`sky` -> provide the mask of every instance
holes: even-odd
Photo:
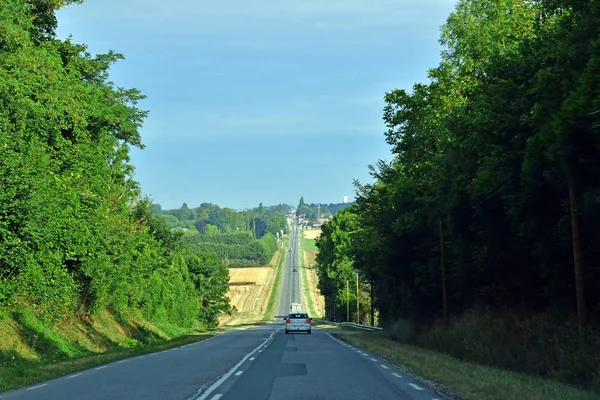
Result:
[[[145,150],[132,149],[131,157],[142,191],[165,209],[178,208],[185,202],[191,207],[207,202],[236,209],[283,203],[296,205],[302,195],[307,203],[340,203],[345,193],[351,202],[355,195],[354,178],[363,183],[372,182],[367,165],[393,158],[384,136],[386,129],[382,119],[385,93],[397,88],[410,89],[415,83],[427,81],[427,70],[438,65],[442,48],[439,42],[440,29],[455,6],[455,0],[172,0],[87,0],[81,5],[72,5],[58,11],[58,34],[62,39],[72,35],[74,43],[86,43],[92,55],[112,50],[124,54],[126,59],[111,67],[110,79],[116,86],[139,89],[148,97],[138,105],[150,113],[141,130]]]

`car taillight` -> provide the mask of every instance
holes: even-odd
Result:
[[[291,323],[291,321],[292,320],[288,319],[287,318],[286,323]]]
[[[311,323],[311,319],[307,319],[306,321],[307,323]]]

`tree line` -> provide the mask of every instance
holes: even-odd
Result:
[[[372,291],[373,306],[381,324],[390,327],[400,320],[409,320],[424,328],[438,318],[447,338],[453,337],[450,322],[476,311],[482,322],[470,331],[478,341],[501,320],[507,322],[490,347],[497,347],[520,334],[529,346],[521,356],[509,345],[493,361],[439,338],[425,344],[469,359],[544,374],[589,386],[597,382],[597,338],[600,303],[600,230],[600,48],[600,3],[591,1],[460,0],[441,31],[441,43],[445,46],[440,64],[428,71],[429,82],[415,84],[411,91],[396,89],[385,94],[384,120],[388,128],[385,137],[395,158],[389,163],[381,161],[370,167],[374,182],[366,185],[356,181],[356,202],[325,225],[317,244],[320,287],[326,298],[330,318],[346,319],[346,285],[358,271],[363,290]],[[370,314],[370,295],[359,300],[360,313],[366,321]],[[358,313],[351,285],[350,305],[353,318]],[[542,349],[536,338],[552,344]],[[544,329],[533,330],[548,319]]]
[[[67,318],[109,309],[120,316],[140,316],[155,322],[168,322],[181,326],[191,326],[199,322],[207,326],[215,325],[217,314],[230,310],[226,296],[228,271],[214,253],[194,251],[183,239],[181,233],[171,231],[164,220],[153,214],[151,203],[140,196],[139,185],[131,178],[134,168],[129,162],[130,147],[144,148],[139,131],[147,113],[137,105],[144,97],[139,90],[117,87],[109,81],[109,69],[122,55],[111,51],[93,56],[86,50],[86,46],[57,38],[55,10],[72,1],[45,1],[3,0],[0,6],[0,152],[0,317],[6,317],[16,310],[29,312],[47,323],[56,323]]]
[[[239,212],[207,203],[202,203],[199,207],[189,208],[185,202],[179,209],[161,211],[160,205],[155,205],[154,210],[159,211],[161,216],[172,229],[182,228],[186,230],[184,238],[196,251],[216,253],[221,260],[229,267],[241,267],[256,266],[268,264],[277,250],[278,244],[278,239],[290,231],[285,218],[291,207],[281,204],[281,205],[266,207],[260,203],[258,207],[253,209]]]
[[[314,203],[309,204],[305,203],[304,197],[301,197],[296,212],[296,216],[304,215],[308,220],[313,221],[317,221],[318,217],[325,218],[336,215],[340,211],[346,208],[350,204],[344,203],[316,204]]]

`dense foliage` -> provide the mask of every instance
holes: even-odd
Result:
[[[182,229],[186,232],[184,236],[187,242],[191,244],[195,251],[216,253],[225,264],[230,267],[242,267],[262,265],[266,264],[271,260],[277,249],[278,239],[290,231],[286,221],[286,216],[290,209],[288,205],[281,205],[266,207],[261,204],[256,209],[237,212],[228,208],[221,208],[212,204],[204,203],[195,208],[189,208],[185,202],[179,209],[162,211],[162,215],[168,225],[173,229]],[[160,210],[160,206],[155,205],[155,210]]]
[[[140,197],[137,183],[131,179],[133,168],[129,163],[130,146],[143,147],[138,129],[147,113],[136,105],[143,97],[138,90],[115,87],[108,79],[108,69],[123,56],[112,52],[91,56],[83,45],[57,39],[54,32],[56,26],[55,9],[70,2],[52,1],[3,0],[0,4],[0,191],[0,311],[5,314],[11,310],[27,308],[47,322],[55,322],[75,312],[90,313],[106,307],[121,315],[140,314],[151,320],[171,322],[180,326],[190,326],[197,321],[212,326],[218,313],[229,309],[225,294],[228,278],[227,269],[209,254],[195,254],[178,233],[172,232],[163,219],[153,216],[151,205]]]
[[[446,45],[439,67],[429,70],[429,83],[415,85],[411,92],[396,89],[385,95],[384,119],[388,128],[386,138],[396,158],[389,164],[381,162],[371,168],[375,183],[359,185],[356,203],[324,226],[318,245],[320,286],[327,299],[329,314],[345,317],[346,294],[343,288],[356,270],[366,289],[374,288],[374,303],[384,326],[404,317],[423,322],[443,315],[444,283],[447,291],[446,306],[450,317],[472,309],[505,310],[525,316],[551,312],[579,317],[582,335],[592,339],[600,310],[600,231],[600,137],[600,3],[592,1],[461,0],[442,30],[442,43]],[[597,363],[578,364],[579,378],[589,383],[598,372]],[[548,339],[552,343],[558,339],[542,336],[537,332],[530,343]],[[552,367],[562,368],[558,349]],[[356,313],[355,298],[351,290],[351,313]],[[368,314],[369,303],[365,298],[361,315]],[[577,332],[576,325],[566,325],[564,331]]]
[[[299,216],[303,215],[307,219],[311,221],[317,221],[318,217],[323,218],[327,218],[335,215],[340,211],[344,209],[350,205],[346,203],[314,204],[316,203],[306,204],[302,196],[296,210],[296,215]]]

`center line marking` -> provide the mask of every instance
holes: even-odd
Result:
[[[26,391],[32,390],[43,387],[44,386],[49,385],[46,383],[44,384],[42,384],[25,389],[28,390]]]
[[[245,356],[233,367],[198,397],[198,394],[194,394],[189,400],[203,400],[207,399],[209,395],[213,392],[224,382],[232,375],[236,372],[238,368],[246,362],[253,354],[257,352],[262,352],[259,349],[267,342],[263,342],[257,347]],[[222,395],[216,395],[211,398],[213,399],[219,399]],[[270,337],[273,337],[278,330],[271,333]]]
[[[244,372],[242,371],[238,371],[234,374],[237,376],[239,376]]]
[[[422,391],[425,390],[425,389],[415,384],[410,383],[409,386],[413,387],[414,389]]]
[[[385,365],[381,364],[381,366],[380,364],[381,368],[386,369],[386,370],[390,368]]]
[[[396,373],[392,373],[392,375],[398,378],[402,378],[402,376]]]
[[[66,379],[71,379],[78,376],[82,375],[82,373],[79,373],[72,375],[65,378]]]

